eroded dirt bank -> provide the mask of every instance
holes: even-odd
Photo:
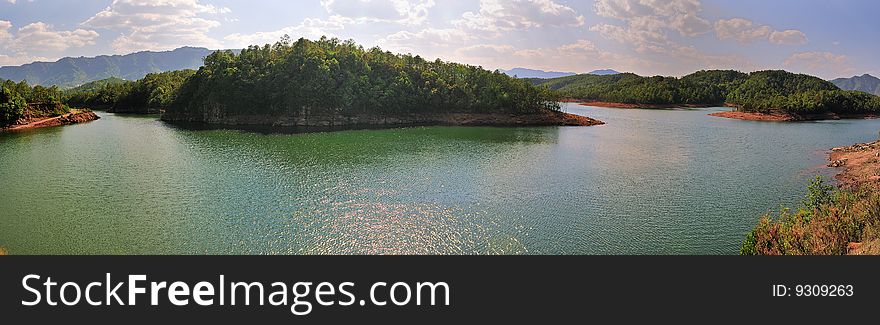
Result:
[[[37,118],[25,120],[13,125],[0,129],[0,131],[19,131],[37,128],[50,127],[74,124],[88,122],[101,118],[91,111],[73,111],[73,112],[60,116],[45,118]]]

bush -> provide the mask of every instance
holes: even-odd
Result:
[[[0,126],[8,125],[14,123],[20,118],[24,116],[27,105],[24,98],[16,92],[8,88],[4,85],[0,91]]]
[[[823,182],[818,176],[811,184],[800,208],[796,212],[783,208],[776,218],[767,215],[763,216],[753,230],[747,235],[740,249],[741,255],[842,255],[848,253],[848,244],[852,242],[863,242],[877,239],[880,232],[880,194],[872,190],[847,191],[837,190]]]

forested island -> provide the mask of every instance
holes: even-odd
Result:
[[[0,92],[0,131],[4,131],[63,125],[78,123],[99,119],[93,112],[86,110],[72,110],[63,101],[65,97],[57,86],[45,87],[39,85],[31,87],[28,83],[23,81],[18,83],[8,80],[3,80]]]
[[[499,126],[558,125],[582,126],[603,124],[595,119],[560,112],[557,93],[496,71],[488,71],[478,67],[436,60],[428,61],[418,56],[395,54],[376,48],[367,50],[351,41],[323,38],[316,41],[302,39],[292,42],[286,37],[274,45],[252,46],[237,53],[230,50],[214,52],[206,57],[203,65],[198,71],[186,70],[150,74],[136,82],[113,78],[88,83],[66,91],[66,102],[72,106],[97,108],[119,113],[161,113],[163,121],[185,123],[189,122],[231,126],[272,126],[319,129],[421,125],[495,125]]]
[[[185,81],[171,103],[161,116],[163,120],[173,122],[194,122],[225,125],[262,125],[304,127],[336,127],[426,125],[593,125],[602,123],[595,120],[561,112],[556,94],[549,90],[506,75],[498,71],[488,71],[478,67],[436,60],[428,61],[418,56],[395,54],[376,48],[367,50],[351,41],[323,38],[316,41],[301,39],[294,42],[284,39],[273,45],[252,46],[236,54],[231,51],[217,51],[207,57],[204,65],[191,77]]]
[[[703,70],[679,78],[658,76],[644,77],[629,73],[605,76],[593,75],[580,75],[551,79],[530,79],[533,84],[547,87],[558,92],[561,97],[606,106],[644,108],[729,106],[735,108],[734,112],[715,114],[719,116],[750,119],[791,120],[816,119],[847,117],[858,117],[880,113],[880,97],[863,92],[842,90],[830,82],[812,76],[777,70],[759,71],[748,74],[731,70]]]

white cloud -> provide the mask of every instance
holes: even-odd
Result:
[[[0,44],[5,41],[12,38],[12,34],[8,32],[10,28],[11,30],[12,25],[9,21],[0,20]]]
[[[573,43],[564,45],[559,47],[558,49],[563,52],[569,53],[581,51],[590,52],[598,50],[596,46],[592,41],[582,39]]]
[[[777,44],[786,45],[799,45],[807,43],[807,39],[805,34],[798,30],[786,30],[784,31],[774,31],[770,36],[770,42]]]
[[[81,47],[95,44],[99,36],[97,31],[82,29],[56,31],[52,26],[42,22],[37,22],[29,24],[12,32],[12,22],[0,20],[0,65],[8,65],[28,63],[37,60],[50,60],[46,57],[58,57],[59,53],[71,48]]]
[[[598,32],[603,38],[614,40],[623,43],[628,43],[636,45],[638,47],[643,47],[651,43],[663,43],[667,42],[667,35],[660,29],[653,28],[627,27],[609,24],[599,24],[592,26],[588,30]],[[644,23],[648,23],[646,20]]]
[[[583,72],[600,69],[611,68],[621,71],[649,71],[658,67],[657,63],[627,54],[608,52],[599,48],[591,40],[580,39],[574,42],[561,45],[556,47],[515,50],[510,53],[502,55],[496,58],[500,62],[500,66],[508,68],[519,67],[527,67],[548,70]]]
[[[807,73],[820,76],[829,79],[837,77],[849,76],[857,71],[852,66],[849,58],[845,55],[841,55],[828,52],[800,52],[792,55],[784,61],[784,65],[793,71]]]
[[[77,29],[72,31],[54,31],[51,26],[42,22],[37,22],[25,26],[19,29],[16,34],[12,43],[12,48],[22,52],[30,53],[39,52],[60,52],[72,47],[81,47],[94,44],[99,35],[98,33],[92,30]]]
[[[307,18],[298,25],[285,27],[274,31],[257,32],[248,34],[236,33],[228,35],[224,37],[226,47],[244,47],[250,45],[258,45],[277,42],[283,35],[289,35],[293,40],[302,37],[315,40],[323,36],[332,37],[341,37],[337,34],[346,28],[346,26],[373,23],[385,23],[409,25],[419,25],[426,21],[428,10],[435,5],[433,0],[410,1],[406,0],[322,0],[321,4],[330,16],[326,19],[314,18]]]
[[[386,50],[398,52],[419,54],[431,58],[443,57],[448,60],[451,59],[443,54],[449,54],[449,49],[468,46],[466,45],[475,38],[472,35],[459,29],[454,28],[442,29],[428,28],[417,32],[401,31],[390,35],[376,42]]]
[[[335,33],[345,28],[345,25],[351,23],[350,19],[339,16],[332,16],[327,20],[306,18],[303,22],[296,26],[286,27],[275,31],[246,34],[235,33],[224,37],[227,47],[246,47],[250,45],[256,45],[271,44],[279,40],[283,35],[287,35],[295,40],[302,37],[309,39],[316,40],[323,36],[332,37],[339,37]]]
[[[489,58],[495,58],[499,56],[508,55],[512,54],[514,51],[514,47],[509,45],[490,45],[482,44],[457,49],[456,53],[462,56],[470,57]]]
[[[46,57],[38,56],[28,56],[16,55],[12,56],[0,54],[0,67],[5,66],[16,66],[36,62],[40,61],[45,62],[52,61],[52,59]]]
[[[741,18],[731,18],[733,19],[720,20],[715,23],[715,28],[717,39],[722,40],[733,39],[741,43],[749,43],[761,40],[768,40],[772,43],[782,45],[799,45],[807,43],[807,36],[801,31],[792,29],[783,31],[776,31],[769,26],[756,24],[752,21]]]
[[[435,5],[433,0],[410,1],[408,0],[322,0],[321,5],[331,14],[363,21],[384,22],[393,22],[407,24],[417,25],[425,22],[429,9]]]
[[[218,8],[212,5],[201,4],[198,0],[163,0],[159,1],[145,0],[114,0],[111,5],[83,23],[87,26],[120,31],[123,33],[112,44],[114,49],[119,53],[125,53],[143,50],[164,50],[186,45],[193,46],[220,47],[220,42],[208,36],[207,32],[221,24],[217,21],[204,18],[204,14],[218,14],[231,12],[226,8]]]
[[[721,40],[734,39],[742,43],[749,43],[758,40],[767,39],[774,30],[768,26],[762,25],[755,25],[752,21],[740,18],[733,18],[726,20],[720,20],[715,23],[715,29],[717,37]]]
[[[691,37],[706,33],[708,31],[710,24],[707,20],[700,17],[693,13],[688,13],[683,15],[678,15],[672,22],[671,26],[678,31],[682,35]]]
[[[678,0],[666,1],[644,0],[598,0],[593,7],[597,15],[621,20],[624,24],[602,23],[591,26],[590,31],[597,32],[601,37],[632,46],[642,59],[651,63],[641,65],[642,73],[650,71],[656,73],[681,75],[698,69],[711,68],[726,68],[750,66],[753,65],[742,56],[730,54],[718,55],[704,52],[693,46],[680,43],[670,36],[669,32],[676,32],[683,37],[694,37],[711,31],[711,23],[699,15],[702,10],[701,2],[697,0]]]
[[[479,12],[466,12],[462,15],[462,19],[453,22],[457,26],[475,30],[494,32],[538,28],[547,26],[556,27],[578,27],[583,25],[585,21],[584,17],[568,6],[562,5],[550,0],[514,0],[510,1],[492,0],[481,0]]]
[[[484,66],[491,69],[521,67],[562,71],[587,71],[604,68],[662,74],[685,74],[703,68],[752,67],[751,63],[741,56],[729,54],[715,55],[701,52],[697,48],[676,43],[667,34],[672,31],[689,38],[711,31],[711,23],[699,17],[700,5],[698,1],[675,1],[670,3],[644,0],[640,1],[599,1],[609,6],[597,5],[596,10],[606,16],[623,20],[624,24],[604,23],[593,25],[590,29],[605,38],[617,40],[634,47],[636,53],[611,52],[601,49],[592,40],[580,39],[556,46],[536,47],[523,46],[507,37],[505,32],[535,28],[584,26],[583,16],[571,8],[550,1],[522,1],[516,2],[482,1],[479,12],[469,12],[462,15],[462,19],[454,20],[451,28],[425,28],[419,31],[399,31],[377,41],[383,48],[395,52],[414,53],[429,59],[435,58]],[[619,5],[633,2],[637,7]],[[547,13],[558,15],[557,19],[551,19]]]
[[[672,0],[666,1],[644,0],[597,0],[594,6],[595,12],[600,16],[618,19],[628,23],[628,32],[635,33],[663,34],[664,36],[655,38],[665,38],[665,34],[664,29],[673,29],[683,36],[695,36],[708,32],[712,25],[705,19],[699,17],[699,13],[702,9],[700,0]]]

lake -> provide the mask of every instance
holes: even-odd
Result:
[[[625,110],[563,104],[566,111],[603,120],[608,125],[589,127],[492,128],[488,127],[424,127],[301,134],[272,134],[231,130],[195,130],[176,127],[157,120],[157,116],[130,116],[99,112],[103,119],[85,124],[0,135],[0,244],[12,254],[736,254],[744,236],[764,213],[799,204],[811,177],[834,174],[825,166],[827,149],[877,139],[880,120],[852,120],[794,123],[751,122],[706,116],[723,108],[667,110]]]

